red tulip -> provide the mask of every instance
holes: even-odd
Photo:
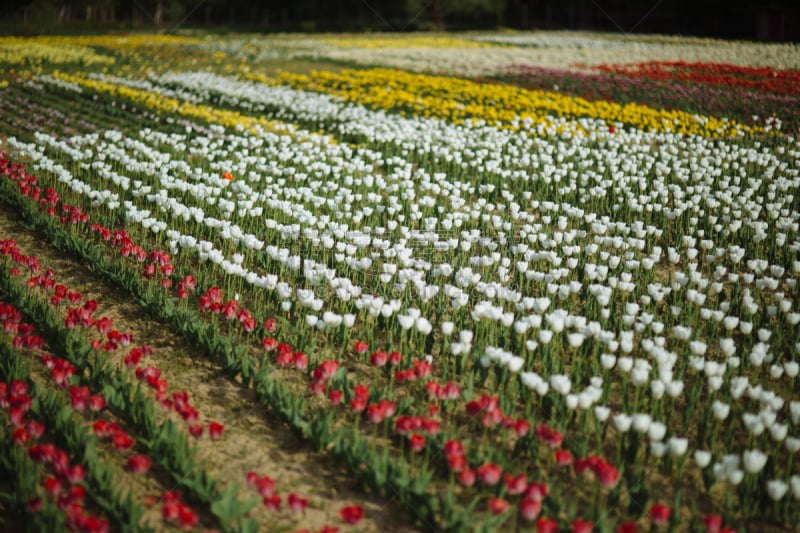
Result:
[[[497,515],[501,514],[507,510],[509,506],[509,502],[507,500],[500,498],[489,498],[488,502],[488,506],[490,511],[493,515]]]
[[[354,345],[354,349],[356,353],[360,355],[365,354],[369,347],[368,343],[361,341],[356,341]]]
[[[518,495],[524,493],[527,488],[527,477],[523,472],[515,476],[509,473],[505,473],[504,479],[506,490],[509,495]]]
[[[50,476],[45,479],[44,486],[47,493],[54,497],[58,495],[61,491],[61,482],[54,477]]]
[[[204,430],[204,426],[200,424],[194,424],[189,426],[189,432],[193,437],[198,438],[202,435]]]
[[[184,505],[181,510],[178,518],[181,528],[186,531],[189,531],[195,528],[199,522],[199,518],[197,514],[191,509],[187,506]]]
[[[502,468],[497,464],[489,462],[482,465],[477,468],[477,473],[483,484],[492,486],[498,483],[502,474]]]
[[[448,466],[451,471],[457,473],[462,472],[467,466],[466,458],[462,455],[455,455],[447,457]]]
[[[32,498],[28,500],[27,504],[28,508],[32,513],[36,513],[40,512],[42,505],[41,498],[37,496]]]
[[[295,352],[293,363],[296,369],[303,370],[307,369],[309,362],[308,357],[305,353],[301,352]]]
[[[269,338],[264,338],[262,341],[262,345],[265,350],[270,351],[271,351],[276,348],[278,344],[277,340],[271,337],[267,337]]]
[[[92,395],[89,399],[89,409],[94,412],[98,412],[104,408],[106,404],[103,395]]]
[[[519,504],[519,513],[521,518],[527,521],[531,521],[537,518],[541,510],[542,505],[540,500],[525,497]]]
[[[653,504],[650,509],[649,513],[649,517],[653,524],[658,525],[664,525],[668,523],[671,514],[671,510],[668,506],[661,504]]]
[[[595,473],[598,477],[601,486],[605,488],[612,488],[616,486],[618,482],[620,473],[614,466],[606,462],[602,462],[595,469]]]
[[[266,509],[274,511],[278,511],[280,508],[282,500],[278,494],[270,494],[272,495],[263,497],[262,502]]]
[[[708,533],[719,533],[721,529],[723,520],[721,515],[710,514],[703,517],[703,522]]]
[[[335,405],[341,404],[343,393],[343,391],[338,389],[331,389],[328,394],[329,401]]]
[[[113,444],[117,450],[121,451],[125,451],[129,449],[133,446],[135,442],[133,438],[122,432],[118,432],[113,438]]]
[[[134,473],[138,474],[147,472],[151,466],[151,462],[148,456],[144,455],[134,455],[129,457],[126,463],[126,469]]]
[[[572,533],[591,533],[594,526],[593,522],[589,521],[585,521],[580,519],[575,519],[572,524]]]
[[[209,434],[210,438],[215,439],[221,438],[223,434],[225,427],[224,425],[219,423],[215,421],[209,422]]]
[[[371,354],[370,358],[370,362],[373,366],[378,367],[382,367],[386,365],[388,361],[388,354],[383,351],[378,351]]]
[[[411,450],[417,453],[421,452],[425,448],[426,442],[425,437],[417,433],[413,433],[409,438]]]
[[[356,505],[351,505],[343,508],[339,511],[339,514],[343,521],[344,521],[351,525],[355,525],[359,523],[363,517],[363,507]]]
[[[530,482],[526,491],[526,498],[535,499],[533,500],[541,501],[547,496],[549,489],[548,485],[546,483]]]
[[[622,523],[615,529],[615,533],[635,533],[638,531],[635,522],[631,521],[627,521]]]
[[[304,498],[293,492],[289,494],[287,499],[287,503],[290,509],[294,512],[302,512],[306,507],[309,501],[309,498]]]
[[[30,434],[22,427],[18,427],[13,431],[12,438],[14,444],[22,446],[27,443],[30,439]]]
[[[524,437],[530,430],[530,424],[526,420],[522,419],[518,419],[514,426],[514,430],[519,437]]]
[[[86,471],[84,467],[80,464],[76,464],[71,467],[68,471],[66,477],[70,484],[75,484],[79,483],[85,479],[86,475]]]
[[[573,461],[573,457],[570,451],[563,449],[559,449],[554,452],[554,456],[556,464],[560,466],[566,466],[570,465]]]
[[[474,485],[476,478],[475,471],[469,468],[465,468],[459,472],[459,482],[466,487],[470,487]],[[456,471],[455,468],[451,470]]]
[[[552,518],[540,517],[537,521],[537,529],[538,533],[557,533],[559,528],[558,524],[556,520]]]
[[[462,442],[458,440],[452,439],[445,443],[444,448],[444,452],[447,457],[456,456],[463,456],[465,452],[464,451],[464,447]]]
[[[36,439],[40,438],[44,432],[45,426],[41,423],[34,420],[30,420],[25,423],[25,428],[31,438]]]
[[[550,447],[555,448],[561,446],[564,436],[559,432],[542,423],[536,430],[536,437],[549,445]]]
[[[276,487],[276,482],[268,476],[262,476],[256,483],[256,487],[260,495],[265,498],[272,496]]]

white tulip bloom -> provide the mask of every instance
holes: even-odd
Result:
[[[778,501],[782,499],[785,495],[789,487],[788,484],[781,480],[771,480],[767,482],[767,492],[770,498],[774,501]]]
[[[704,450],[695,450],[693,455],[695,462],[699,468],[703,469],[707,467],[711,462],[712,456],[711,452]]]
[[[762,470],[766,464],[768,458],[766,454],[757,449],[747,450],[742,454],[744,469],[747,473],[756,474]]]

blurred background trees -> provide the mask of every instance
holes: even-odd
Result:
[[[0,31],[7,33],[41,33],[116,29],[123,30],[160,28],[166,30],[180,26],[259,31],[397,31],[487,29],[503,27],[522,29],[586,29],[612,31],[660,33],[771,40],[800,40],[800,0],[659,0],[647,1],[623,0],[4,0],[0,6]]]

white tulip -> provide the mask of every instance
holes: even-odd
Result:
[[[627,432],[630,428],[632,423],[632,418],[622,413],[613,416],[613,422],[618,432],[623,433]]]
[[[778,501],[782,499],[785,495],[788,489],[788,484],[783,481],[779,480],[771,480],[767,482],[767,491],[770,498],[774,501]]]
[[[594,414],[598,421],[605,422],[608,418],[610,414],[610,409],[605,406],[598,405],[594,407]]]
[[[756,474],[762,470],[766,464],[768,458],[766,454],[757,449],[744,451],[742,456],[744,468],[747,473]]]
[[[711,452],[704,450],[696,450],[693,455],[695,462],[699,468],[703,469],[707,467],[710,463],[712,456]]]

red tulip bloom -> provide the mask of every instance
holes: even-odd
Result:
[[[469,487],[473,486],[476,480],[476,476],[475,471],[469,468],[465,468],[459,472],[459,482],[464,486]]]
[[[277,321],[273,318],[269,318],[263,323],[263,327],[266,331],[271,333],[276,331],[277,327]]]
[[[378,367],[382,367],[386,365],[388,361],[388,354],[383,351],[377,351],[372,353],[370,357],[370,362],[373,366]]]
[[[306,507],[309,501],[309,498],[304,498],[293,492],[289,494],[287,499],[287,503],[292,512],[302,512]]]
[[[54,497],[58,495],[61,491],[62,486],[60,481],[54,477],[50,476],[45,479],[44,486],[47,493]]]
[[[182,504],[178,501],[165,501],[162,510],[162,516],[163,520],[169,523],[172,522],[177,521],[181,513]]]
[[[535,499],[533,500],[542,501],[546,497],[549,491],[549,487],[546,483],[530,482],[526,491],[526,498]]]
[[[540,440],[548,444],[550,447],[555,448],[561,446],[564,436],[559,432],[542,423],[536,430],[536,437]]]
[[[276,511],[280,510],[282,499],[278,494],[271,494],[270,496],[266,496],[262,498],[262,502],[265,508],[269,510]]]
[[[113,325],[113,320],[108,317],[103,317],[94,322],[97,329],[101,334],[105,334],[110,331]]]
[[[135,441],[134,439],[123,432],[118,432],[113,438],[113,444],[117,450],[122,451],[127,451],[134,445]]]
[[[27,443],[30,439],[30,434],[22,427],[18,427],[13,431],[12,438],[14,444],[22,446]]]
[[[465,452],[464,451],[464,447],[462,442],[458,440],[452,439],[445,443],[444,448],[444,452],[447,457],[456,456],[463,456]]]
[[[257,488],[257,485],[259,478],[257,473],[253,471],[249,471],[246,475],[246,478],[247,484],[254,488]]]
[[[483,484],[492,486],[498,483],[502,474],[502,468],[497,464],[489,462],[482,465],[477,468],[477,473]]]
[[[598,477],[601,486],[605,488],[612,488],[616,486],[618,482],[620,474],[619,470],[609,463],[601,462],[595,469],[595,473]]]
[[[275,490],[276,486],[276,482],[268,476],[263,476],[256,481],[256,487],[260,495],[265,498],[272,496]]]
[[[504,479],[506,490],[509,495],[518,495],[524,493],[528,485],[526,473],[521,473],[516,476],[506,472]]]
[[[228,320],[233,320],[236,316],[236,312],[238,308],[238,301],[234,300],[230,300],[225,303],[222,309],[222,313],[224,317]]]
[[[278,344],[277,340],[271,337],[267,337],[262,340],[262,344],[263,348],[267,351],[271,351],[275,349],[276,348]]]
[[[552,518],[542,517],[537,520],[537,533],[557,533],[559,529],[557,521]]]
[[[542,505],[540,500],[525,497],[519,504],[519,513],[521,518],[527,521],[531,521],[537,518],[540,514]]]
[[[394,351],[396,352],[391,352],[389,355],[389,363],[391,366],[395,366],[399,365],[402,361],[402,355],[398,352]]]
[[[215,421],[209,422],[209,434],[210,438],[215,439],[221,438],[225,428],[225,426]]]
[[[616,533],[635,533],[638,531],[635,522],[630,521],[626,521],[619,525],[615,530]]]
[[[362,355],[367,351],[369,347],[368,343],[367,343],[363,341],[356,341],[354,345],[354,349],[357,354]]]
[[[32,439],[37,439],[41,437],[46,427],[41,423],[37,421],[33,420],[26,421],[25,428]]]
[[[198,438],[202,435],[204,430],[204,426],[201,424],[194,424],[189,426],[189,432],[193,437]]]
[[[449,469],[453,472],[457,473],[463,471],[468,466],[466,459],[463,455],[456,455],[452,456],[448,456],[447,459]]]
[[[514,430],[518,437],[524,437],[530,430],[530,424],[526,420],[522,419],[518,419],[514,425]]]
[[[653,504],[650,509],[649,513],[649,517],[653,524],[658,525],[664,525],[668,523],[671,514],[671,510],[668,506],[661,504]]]
[[[507,510],[509,506],[509,502],[507,500],[500,498],[489,498],[488,502],[488,506],[490,511],[493,515],[497,515],[501,514]]]
[[[571,528],[572,533],[591,533],[594,526],[593,522],[589,521],[585,521],[581,519],[577,519],[573,521]]]
[[[293,363],[296,369],[301,370],[305,370],[308,366],[309,362],[308,357],[305,353],[301,352],[296,352],[293,357]]]
[[[92,395],[89,399],[89,409],[94,412],[98,412],[104,408],[106,404],[103,395]]]
[[[79,483],[85,479],[86,475],[86,471],[84,467],[79,464],[74,465],[67,471],[66,476],[67,481],[71,484],[75,484]]]
[[[191,509],[187,506],[182,506],[178,519],[181,527],[184,531],[189,531],[195,528],[199,522],[199,518],[197,514]]]
[[[559,449],[554,452],[554,456],[556,464],[560,466],[567,466],[573,463],[573,457],[570,451],[563,449]]]
[[[339,389],[331,389],[328,394],[329,401],[333,404],[337,405],[341,403],[343,395],[343,391]]]
[[[28,500],[27,504],[29,511],[33,513],[37,513],[41,511],[42,503],[41,498],[37,496],[32,498]]]
[[[338,361],[332,360],[324,360],[319,364],[315,370],[315,375],[314,377],[324,381],[333,377],[336,373],[338,371],[339,365]]]
[[[351,505],[343,508],[339,511],[339,514],[343,521],[344,521],[351,525],[355,525],[359,523],[363,517],[363,508],[358,505]]]
[[[703,520],[704,525],[708,533],[719,533],[722,527],[722,523],[723,521],[722,516],[714,514],[709,514],[704,517]]]
[[[424,436],[417,433],[413,433],[409,438],[410,446],[411,450],[416,453],[420,452],[424,449],[426,444],[426,440]]]
[[[148,471],[151,465],[151,462],[148,456],[144,455],[134,455],[129,457],[126,463],[126,469],[136,474],[145,473]]]

